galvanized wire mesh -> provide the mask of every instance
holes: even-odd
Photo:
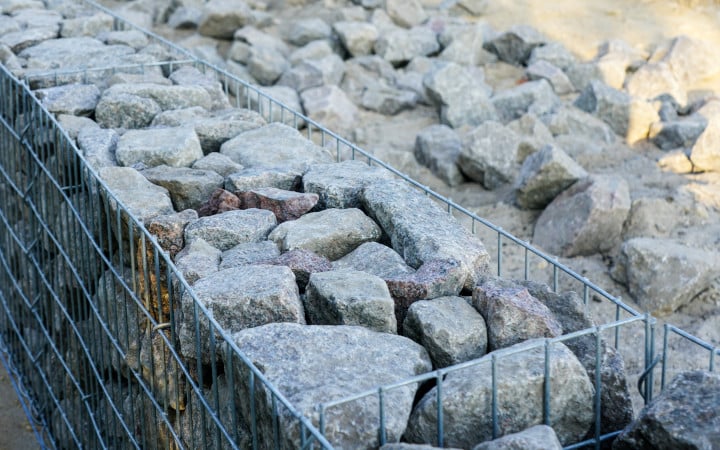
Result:
[[[636,378],[646,402],[663,383],[674,348],[667,342],[677,337],[708,353],[707,368],[714,370],[718,348],[675,327],[665,324],[662,351],[656,355],[656,320],[640,313],[559,261],[409,177],[369,153],[251,85],[155,35],[141,30],[167,51],[167,59],[153,64],[71,69],[28,74],[23,82],[0,69],[0,171],[3,181],[0,191],[0,291],[2,336],[47,432],[52,436],[48,446],[107,448],[250,448],[283,446],[281,426],[291,420],[306,447],[332,448],[323,436],[325,413],[332,408],[370,396],[378,397],[378,441],[385,442],[384,401],[386,394],[407,385],[435,380],[438,388],[437,444],[443,445],[442,380],[449,373],[490,363],[493,386],[499,379],[496,366],[509,352],[497,352],[486,358],[443,369],[318,406],[319,418],[315,424],[300,414],[242,354],[199,302],[156,241],[88,166],[68,136],[34,97],[29,87],[100,81],[118,71],[137,73],[155,67],[167,71],[189,63],[219,80],[237,107],[253,109],[270,121],[279,121],[303,130],[307,138],[335,152],[337,160],[359,159],[384,168],[424,192],[479,236],[493,254],[497,275],[548,282],[554,291],[571,289],[579,292],[586,306],[591,298],[600,298],[614,309],[614,319],[600,326],[533,344],[514,352],[549,346],[584,336],[594,336],[598,350],[601,336],[615,345],[641,345],[644,349],[643,370]],[[185,295],[193,300],[192,316],[196,329],[195,358],[185,358],[177,352],[177,304]],[[600,431],[600,379],[595,377],[595,421],[590,439],[569,447],[574,448],[612,438],[619,430]],[[256,415],[258,407],[271,410],[273,434],[270,442],[261,442]],[[553,423],[549,389],[543,394],[542,423]],[[638,327],[642,342],[622,342],[622,331]],[[90,1],[86,2],[114,16],[117,29],[137,28]],[[492,393],[493,436],[498,434],[496,390]],[[508,267],[504,262],[509,255],[521,255],[522,267]],[[246,386],[250,398],[236,398],[239,382]],[[661,379],[658,384],[652,379],[660,361]],[[204,358],[205,348],[223,358]]]

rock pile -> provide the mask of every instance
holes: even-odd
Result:
[[[487,355],[475,365],[449,372],[442,385],[445,444],[468,448],[492,439],[492,360],[497,356],[499,433],[553,433],[563,446],[591,437],[596,413],[604,433],[619,430],[633,419],[622,358],[611,346],[591,335],[522,350],[525,346],[595,325],[574,293],[556,294],[544,285],[488,277],[490,260],[483,243],[426,196],[379,169],[356,161],[335,162],[330,152],[290,127],[231,104],[220,82],[190,66],[153,65],[142,74],[124,73],[54,85],[40,74],[49,69],[155,63],[171,57],[130,31],[114,31],[108,16],[76,7],[35,11],[35,3],[12,0],[2,3],[1,63],[32,80],[41,101],[75,137],[88,162],[123,204],[150,229],[192,286],[195,298],[187,291],[175,303],[173,329],[177,330],[179,354],[188,361],[217,362],[247,370],[216,344],[207,321],[194,322],[194,302],[199,301],[273,384],[317,425],[316,405]],[[275,22],[266,2],[214,1],[199,5],[189,1],[174,2],[155,15],[172,26],[198,28],[195,52],[254,82],[333,129],[350,132],[367,109],[387,116],[420,107],[433,108],[440,121],[418,134],[414,155],[451,186],[471,179],[489,190],[512,185],[520,208],[544,209],[535,227],[535,243],[563,256],[611,253],[622,245],[623,258],[615,273],[650,310],[673,310],[710,284],[714,252],[683,254],[678,244],[652,245],[640,238],[623,241],[626,220],[638,220],[642,204],[632,201],[628,180],[590,173],[573,156],[572,146],[590,145],[591,139],[613,143],[618,136],[632,143],[650,139],[663,149],[687,144],[690,165],[716,171],[712,118],[702,128],[694,115],[711,116],[715,101],[688,105],[682,83],[692,75],[682,71],[679,49],[697,43],[678,37],[664,54],[636,68],[622,89],[602,79],[600,67],[616,75],[612,45],[595,62],[583,63],[529,27],[515,27],[502,34],[426,7],[419,1],[360,2],[337,9],[311,5],[316,17]],[[410,384],[387,392],[385,415],[387,440],[430,444],[437,443],[438,386]],[[325,418],[326,437],[337,446],[377,448],[377,397],[369,396],[339,407]],[[127,329],[128,358],[107,368],[123,373],[138,365],[154,376],[152,367],[165,368],[165,361],[156,361],[156,344],[137,322]],[[669,254],[686,262],[704,261],[709,269],[697,276],[679,273],[683,286],[673,290],[666,303],[657,305],[652,287],[665,278],[660,262]],[[520,66],[521,82],[500,90],[486,82],[483,67]],[[273,442],[273,413],[269,395],[257,395],[260,442]],[[279,417],[282,443],[297,447],[301,438],[286,416]],[[230,395],[247,422],[247,375]],[[178,423],[190,428],[183,440],[202,432],[192,428],[191,409],[175,402]],[[106,290],[98,273],[98,303],[126,302]],[[549,417],[543,417],[543,389],[550,385]],[[600,388],[602,409],[595,413],[592,399]],[[461,1],[458,5],[475,13],[479,2]],[[113,228],[118,240],[128,239],[128,230]],[[222,56],[216,38],[231,44]],[[157,388],[174,395],[182,386]],[[546,421],[552,428],[530,428]]]

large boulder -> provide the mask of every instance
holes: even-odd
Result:
[[[482,242],[470,233],[450,215],[427,197],[403,181],[376,181],[364,189],[362,199],[363,205],[368,214],[375,219],[389,237],[394,250],[403,256],[407,264],[417,269],[424,263],[434,260],[450,260],[457,261],[464,275],[461,286],[457,286],[457,293],[463,286],[473,286],[479,275],[489,270],[489,256]]]
[[[265,240],[258,242],[250,242],[239,244],[221,253],[220,270],[248,265],[263,264],[269,264],[267,261],[280,256],[280,252],[274,242]]]
[[[641,448],[650,448],[662,450],[679,449],[714,449],[720,447],[720,412],[717,407],[720,396],[720,373],[699,371],[682,372],[666,386],[663,392],[652,400],[643,410],[637,419],[618,436],[613,445],[613,450],[627,450]]]
[[[220,0],[213,0],[203,4],[203,12],[198,24],[198,32],[203,35],[223,39],[228,39],[233,37],[236,30],[248,24],[252,24],[254,20],[253,12],[244,0],[234,0],[230,1]]]
[[[554,199],[541,214],[536,223],[533,238],[533,243],[553,254],[567,256],[588,255],[612,250],[620,241],[623,225],[630,209],[629,187],[624,179],[614,176],[592,176],[574,184]]]
[[[520,432],[506,435],[500,438],[482,443],[474,447],[473,450],[560,450],[563,448],[553,429],[546,425],[536,425]]]
[[[417,56],[426,56],[437,52],[440,48],[435,34],[429,27],[417,26],[408,30],[404,29],[397,29],[384,32],[378,38],[374,45],[375,53],[394,65],[399,65],[407,62]]]
[[[315,121],[341,134],[348,134],[356,125],[356,119],[358,111],[356,106],[340,88],[334,85],[323,85],[323,86],[311,88],[306,90],[301,93],[302,104],[308,116]]]
[[[269,210],[276,216],[278,223],[297,219],[312,209],[316,204],[318,200],[318,195],[313,193],[302,193],[269,187],[267,188],[262,188],[236,193],[240,200],[242,209],[255,208]]]
[[[37,97],[49,112],[56,114],[70,114],[80,116],[89,116],[93,113],[100,98],[100,91],[95,85],[81,84],[71,84],[36,90],[35,93]]]
[[[314,426],[319,426],[318,404],[341,399],[385,385],[400,381],[431,370],[431,364],[426,352],[421,346],[401,336],[375,332],[362,327],[342,326],[307,326],[285,323],[267,325],[241,331],[232,336],[233,341],[255,366],[263,368],[264,377],[278,389],[302,415],[308,418]],[[326,409],[324,419],[324,435],[333,446],[340,448],[371,449],[379,446],[379,403],[377,395],[370,395]],[[256,383],[255,408],[260,443],[263,448],[272,446],[274,424],[278,423],[280,446],[287,448],[300,447],[300,431],[296,420],[282,407],[276,415],[270,393],[264,384]],[[409,384],[383,393],[386,440],[393,442],[398,441],[406,427],[418,384]],[[236,357],[225,361],[226,367],[233,367],[236,374],[235,402],[241,417],[250,418],[248,368]]]
[[[525,65],[530,58],[534,49],[545,44],[548,41],[538,31],[531,27],[526,25],[517,25],[512,27],[507,31],[488,41],[484,44],[485,48],[496,54],[501,60],[510,64]]]
[[[218,271],[222,252],[201,238],[195,238],[186,245],[175,257],[175,263],[178,269],[188,283],[192,285],[198,280]]]
[[[213,318],[226,333],[232,333],[270,323],[279,322],[292,322],[305,325],[304,310],[293,273],[289,268],[281,266],[255,265],[227,269],[215,272],[195,282],[193,292],[197,301],[211,313]],[[195,300],[189,292],[185,292],[181,298],[178,332],[181,354],[187,358],[194,360],[198,358],[207,364],[218,356],[222,348],[218,332],[198,309],[196,314]],[[216,348],[212,348],[211,334],[216,334]]]
[[[442,405],[438,405],[437,387],[432,388],[420,401],[411,415],[404,438],[409,442],[437,444],[437,420],[438,408],[442,407],[444,426],[444,445],[467,448],[493,438],[492,393],[493,387],[492,354],[488,354],[474,365],[448,373],[442,383]],[[500,436],[521,431],[528,427],[543,423],[544,385],[548,382],[545,378],[546,348],[542,345],[536,345],[528,349],[507,354],[503,353],[496,355],[497,425]],[[567,445],[577,442],[581,439],[592,424],[594,415],[592,403],[594,389],[583,367],[569,349],[562,342],[549,346],[550,393],[549,424],[555,431],[561,443]],[[522,343],[508,349],[516,350],[529,344]]]

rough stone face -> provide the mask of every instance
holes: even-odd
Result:
[[[284,84],[294,88],[297,92],[301,92],[309,88],[320,86],[324,84],[339,85],[342,80],[345,70],[345,65],[343,60],[337,54],[333,53],[321,58],[305,60],[297,64],[291,69],[284,73],[278,84]]]
[[[635,300],[643,309],[657,315],[667,314],[688,303],[698,294],[709,287],[716,274],[716,268],[720,258],[717,253],[688,247],[670,239],[635,238],[625,242],[621,248],[622,259],[621,263],[625,267],[628,289]]]
[[[376,223],[356,208],[347,209],[328,209],[319,212],[307,214],[296,220],[282,223],[267,237],[278,244],[282,251],[297,249],[308,249],[331,260],[335,260],[349,253],[363,243],[378,240],[381,234],[381,230]]]
[[[544,79],[548,81],[557,95],[565,95],[574,91],[575,89],[572,83],[564,72],[559,68],[544,60],[540,60],[529,65],[527,72],[528,78],[531,80],[535,80]]]
[[[244,329],[276,322],[292,322],[305,325],[304,311],[294,276],[289,268],[281,266],[256,265],[225,269],[206,276],[195,283],[192,287],[198,301],[211,312],[212,316],[227,333],[234,333]],[[181,352],[187,358],[201,358],[206,364],[221,351],[221,341],[218,336],[215,350],[210,347],[210,334],[218,332],[209,328],[208,320],[194,320],[194,301],[187,291],[182,297],[181,306],[182,317],[178,330]],[[199,327],[201,356],[196,354],[196,327]]]
[[[319,123],[323,124],[332,130],[336,130],[341,134],[346,133],[353,129],[356,124],[357,108],[339,87],[332,85],[326,85],[321,87],[311,88],[306,90],[301,93],[301,98],[303,107],[309,117]]]
[[[587,176],[586,171],[567,155],[560,147],[548,145],[538,152],[533,154],[526,158],[521,169],[516,186],[517,202],[520,207],[531,209],[542,209],[548,204],[560,193],[577,181]]]
[[[223,177],[215,172],[182,167],[178,168],[161,165],[150,169],[143,170],[141,174],[154,184],[162,186],[168,189],[174,206],[177,211],[188,209],[199,209],[215,190],[220,189],[224,181]]]
[[[690,150],[689,154],[689,158],[693,165],[694,171],[707,171],[720,172],[720,152],[718,149],[718,142],[720,142],[720,118],[716,117],[711,119],[706,128],[698,138]]]
[[[342,270],[344,269],[362,271],[375,275],[386,280],[395,277],[415,273],[414,269],[408,266],[400,255],[389,247],[376,242],[368,242],[361,245],[348,254],[333,262],[332,266],[334,270]]]
[[[509,434],[497,439],[479,444],[472,449],[475,450],[513,450],[517,449],[530,450],[560,450],[563,448],[553,429],[546,425],[536,425],[520,432]]]
[[[464,136],[458,162],[460,169],[468,178],[480,182],[488,189],[494,189],[513,180],[517,170],[517,153],[520,140],[517,134],[509,128],[497,122],[488,121],[475,128]]]
[[[245,1],[239,0],[228,1],[222,0],[213,0],[203,5],[203,14],[199,20],[198,31],[201,35],[224,39],[232,38],[236,30],[254,21],[252,11]]]
[[[140,50],[148,46],[148,39],[146,35],[138,30],[131,29],[133,30],[117,31],[107,31],[97,34],[97,38],[109,45],[126,45],[135,49]],[[111,21],[109,29],[112,28],[112,16],[107,16]]]
[[[36,90],[35,93],[37,97],[49,112],[57,114],[69,114],[79,116],[89,116],[93,113],[100,98],[100,92],[96,85],[71,84],[56,87]]]
[[[304,119],[295,116],[289,111],[292,110],[304,113],[299,94],[294,88],[277,84],[278,85],[266,87],[262,90],[278,101],[285,105],[287,109],[282,108],[276,103],[271,103],[269,99],[265,97],[257,98],[257,95],[250,95],[250,108],[261,111],[268,117],[270,122],[281,122],[293,126],[302,127],[305,123]],[[244,92],[239,94],[243,96]]]
[[[267,47],[259,47],[251,46],[250,53],[247,64],[248,69],[251,75],[262,85],[271,85],[280,78],[283,72],[289,68],[289,63],[282,53],[273,48]]]
[[[616,140],[616,136],[612,130],[605,122],[590,114],[576,108],[562,107],[555,112],[547,116],[542,117],[543,121],[554,136],[563,135],[569,135],[584,136],[591,140],[608,143],[612,143]]]
[[[226,142],[221,147],[220,152],[236,162],[248,168],[261,167],[266,169],[273,168],[295,169],[303,171],[313,163],[326,163],[332,161],[330,154],[324,149],[307,140],[295,129],[285,125],[273,123],[254,130],[245,132]]]
[[[511,64],[520,65],[525,65],[530,57],[534,49],[545,44],[546,40],[538,31],[531,27],[526,25],[516,25],[511,28],[497,37],[485,43],[485,48],[494,53],[503,61]]]
[[[230,174],[226,177],[225,188],[230,191],[234,192],[251,190],[256,188],[273,187],[286,190],[298,190],[301,185],[302,179],[302,172],[295,169],[278,169],[257,167],[253,168],[244,169],[239,172]]]
[[[218,187],[211,193],[205,202],[197,208],[198,215],[201,217],[210,216],[229,211],[241,209],[241,200],[234,194]]]
[[[193,210],[185,210],[174,214],[162,215],[154,217],[148,220],[145,225],[149,232],[156,237],[158,243],[162,249],[168,252],[170,256],[174,259],[178,252],[183,249],[185,245],[184,238],[184,229],[190,222],[198,218],[197,213]]]
[[[531,295],[527,289],[502,286],[501,284],[489,280],[481,284],[478,284],[473,291],[473,306],[484,317],[488,332],[488,350],[492,351],[511,346],[529,339],[545,337],[555,337],[563,334],[563,328],[547,307]]]
[[[304,302],[309,322],[315,325],[351,325],[362,326],[375,331],[393,334],[397,332],[397,327],[394,312],[394,302],[385,283],[381,278],[364,272],[348,270],[315,273],[310,275]]]
[[[562,44],[558,42],[549,42],[544,45],[535,48],[531,53],[530,59],[528,61],[528,66],[540,61],[545,61],[565,71],[577,62],[577,58]]]
[[[480,364],[449,373],[442,383],[445,445],[463,448],[469,448],[480,442],[492,439],[491,395],[492,389],[491,355],[486,355]],[[543,422],[543,395],[545,356],[545,348],[540,346],[497,359],[497,399],[499,432],[501,436],[520,431]],[[583,367],[565,345],[558,343],[550,346],[550,408],[551,414],[550,423],[562,444],[567,445],[583,437],[593,421],[592,399],[594,390]],[[437,445],[437,392],[435,387],[424,396],[411,415],[404,436],[408,442],[427,442]]]
[[[454,260],[459,262],[461,269],[466,275],[462,283],[468,286],[472,286],[480,273],[488,271],[489,257],[483,245],[476,237],[469,234],[456,220],[428,198],[402,181],[375,181],[363,190],[363,206],[389,236],[394,250],[403,256],[407,264],[415,268],[420,267],[423,263],[433,260]]]
[[[396,80],[398,73],[389,62],[376,55],[368,55],[364,56],[360,56],[347,60],[345,67],[345,73],[341,85],[342,88],[355,103],[361,104],[365,90],[369,88],[378,89],[390,87],[396,87]]]
[[[69,137],[76,140],[79,133],[83,128],[90,128],[99,129],[100,127],[95,121],[87,117],[76,116],[67,114],[58,114],[56,117],[61,127],[67,132]],[[1,46],[0,51],[1,53]]]
[[[255,209],[230,211],[206,217],[202,217],[187,226],[185,232],[186,243],[196,238],[202,238],[215,247],[223,251],[227,250],[239,244],[247,242],[258,242],[264,240],[276,225],[276,218],[270,211]]]
[[[358,208],[361,203],[361,193],[365,186],[374,181],[391,178],[390,172],[378,167],[370,166],[362,161],[350,160],[337,163],[317,164],[310,166],[303,176],[303,192],[318,194],[318,208]]]
[[[683,105],[687,103],[687,93],[684,88],[672,72],[667,63],[661,62],[656,63],[649,63],[642,66],[627,79],[625,85],[626,90],[631,96],[643,99],[651,100],[663,94],[669,94],[679,103]]]
[[[193,128],[186,127],[179,127],[175,128],[138,130],[129,130],[119,138],[116,153],[116,159],[121,166],[129,166],[139,163],[149,167],[164,165],[172,167],[188,167],[203,156],[199,140]]]
[[[566,256],[587,255],[611,250],[619,243],[623,224],[630,210],[630,201],[628,184],[624,179],[613,176],[593,176],[576,183],[556,197],[547,207],[537,220],[534,232],[533,243],[553,254]],[[566,220],[570,216],[574,220]]]
[[[313,41],[330,38],[332,33],[332,29],[326,22],[319,18],[310,18],[297,20],[290,23],[284,33],[286,41],[296,46],[301,47]]]
[[[466,300],[460,297],[440,297],[432,300],[421,300],[413,303],[409,308],[403,324],[403,334],[422,345],[428,352],[435,368],[442,368],[481,357],[486,353],[487,343],[487,332],[485,322],[481,315],[470,306]]]
[[[720,375],[715,372],[699,371],[684,372],[675,377],[663,391],[649,403],[636,420],[618,436],[613,445],[613,449],[622,450],[639,448],[672,449],[682,448],[691,449],[707,449],[716,448],[720,443],[718,432],[720,428],[720,415],[717,407],[720,396]]]
[[[430,55],[438,51],[440,47],[435,34],[431,29],[425,27],[417,26],[408,30],[400,29],[385,32],[381,34],[375,43],[374,47],[375,53],[394,65],[398,65],[410,61],[413,57]]]
[[[369,23],[357,21],[343,21],[334,23],[333,28],[338,35],[344,47],[353,57],[371,54],[376,41],[379,35],[377,28],[373,25]]]
[[[511,88],[496,92],[491,100],[502,122],[506,123],[519,118],[529,112],[539,116],[551,113],[559,107],[561,103],[551,86],[544,78],[539,80],[526,82]]]
[[[203,238],[195,238],[186,245],[177,255],[175,261],[177,267],[189,284],[193,284],[198,280],[218,271],[222,252],[208,243]]]
[[[259,263],[270,264],[268,261],[280,256],[280,251],[273,242],[265,240],[258,242],[250,242],[237,245],[226,251],[222,252],[222,260],[220,263],[220,270],[248,265],[255,265]]]
[[[553,135],[545,124],[536,116],[532,113],[523,115],[521,118],[507,124],[507,127],[516,132],[520,139],[520,143],[518,147],[518,162],[523,164],[528,156],[540,150],[547,145],[550,145],[554,143]]]
[[[42,27],[40,28],[33,28],[20,31],[9,32],[0,36],[0,44],[4,45],[11,49],[16,54],[40,44],[45,41],[56,38],[58,34],[56,27]]]
[[[221,83],[209,74],[203,73],[195,67],[188,66],[184,66],[171,73],[169,78],[174,84],[184,86],[196,86],[204,88],[208,93],[211,99],[210,110],[221,110],[230,108],[230,104],[227,96],[224,91]]]
[[[458,160],[461,150],[462,142],[459,135],[449,127],[445,125],[432,125],[424,129],[417,135],[415,143],[414,154],[417,161],[421,164],[427,167],[437,176],[450,186],[456,186],[462,183],[465,179],[458,165]]]
[[[385,115],[394,115],[404,110],[411,109],[417,104],[418,96],[415,92],[408,90],[403,90],[385,86],[376,85],[370,87],[364,92],[361,103],[363,107],[369,110],[378,112]]]
[[[408,28],[418,25],[426,21],[428,17],[419,0],[385,0],[385,9],[389,17],[397,24],[403,27]]]
[[[106,167],[112,167],[117,165],[115,154],[119,138],[117,133],[111,129],[101,129],[90,126],[86,126],[80,130],[77,136],[77,140],[78,146],[89,165],[96,170]]]
[[[226,178],[228,175],[242,171],[245,168],[241,165],[236,163],[226,156],[216,152],[212,152],[196,161],[191,167],[194,169],[213,171]]]
[[[318,255],[311,251],[303,249],[295,249],[284,253],[274,258],[263,261],[263,264],[280,265],[289,267],[294,273],[298,286],[303,293],[311,275],[314,273],[325,272],[333,270],[332,264],[327,258]],[[277,247],[273,242],[273,246]]]
[[[445,296],[458,295],[463,285],[463,281],[466,277],[466,272],[457,259],[437,259],[424,262],[415,273],[397,275],[385,280],[392,295],[396,302],[396,316],[401,324],[404,320],[408,306],[420,299],[430,299]]]
[[[316,426],[320,423],[316,405],[322,402],[332,401],[423,373],[431,369],[431,364],[426,352],[421,346],[404,337],[371,331],[362,327],[340,326],[303,326],[292,324],[271,324],[235,333],[232,338],[239,348],[257,366],[264,367],[264,376],[306,417]],[[328,410],[325,417],[325,435],[332,445],[339,448],[371,449],[378,447],[378,397],[373,395],[351,402],[336,406]],[[386,393],[384,398],[387,441],[394,442],[399,440],[405,428],[417,386],[409,385]],[[273,445],[272,410],[269,394],[263,392],[256,396],[258,403],[256,407],[261,445]],[[249,417],[247,398],[248,394],[247,370],[236,360],[225,362],[226,368],[233,364],[237,371],[236,404],[243,417]],[[280,441],[282,447],[293,448],[300,446],[299,430],[293,419],[280,408]]]
[[[318,200],[318,195],[311,193],[301,193],[269,187],[257,189],[251,191],[239,192],[236,194],[241,201],[241,209],[255,208],[269,210],[276,216],[278,223],[297,219],[312,209],[316,204]]]
[[[157,104],[162,111],[181,109],[199,106],[210,111],[212,104],[212,99],[207,90],[199,86],[166,85],[162,84],[144,83],[133,84],[129,83],[119,83],[111,86],[104,91],[97,106],[103,114],[103,122],[110,124],[119,120],[116,115],[125,112],[133,111],[134,103],[140,102],[150,100]],[[153,117],[147,123],[151,122]]]
[[[151,99],[125,93],[117,93],[110,95],[104,95],[98,103],[95,112],[96,119],[100,125],[106,128],[121,128],[134,129],[143,128],[149,125],[152,121],[162,110],[158,103]]]
[[[692,147],[698,138],[708,126],[707,120],[700,116],[694,115],[689,117],[677,120],[658,122],[652,123],[649,133],[649,139],[662,150],[667,150]]]

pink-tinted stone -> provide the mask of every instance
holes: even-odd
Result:
[[[185,226],[193,220],[198,219],[198,215],[192,208],[178,213],[156,216],[146,221],[145,225],[149,232],[156,237],[158,244],[174,259],[175,255],[183,249],[184,245],[184,232]]]
[[[332,271],[332,265],[330,260],[311,251],[303,249],[295,249],[282,254],[279,256],[262,262],[262,264],[275,265],[283,265],[289,267],[295,275],[298,286],[301,290],[304,290],[309,280],[310,274],[320,272]]]
[[[235,193],[241,200],[242,209],[254,208],[270,210],[274,213],[277,219],[278,223],[297,219],[312,209],[318,202],[318,195],[313,193],[301,193],[270,187]]]
[[[198,210],[198,215],[201,217],[209,216],[233,210],[237,210],[241,209],[241,201],[237,196],[226,190],[219,188],[214,191],[209,198]]]

